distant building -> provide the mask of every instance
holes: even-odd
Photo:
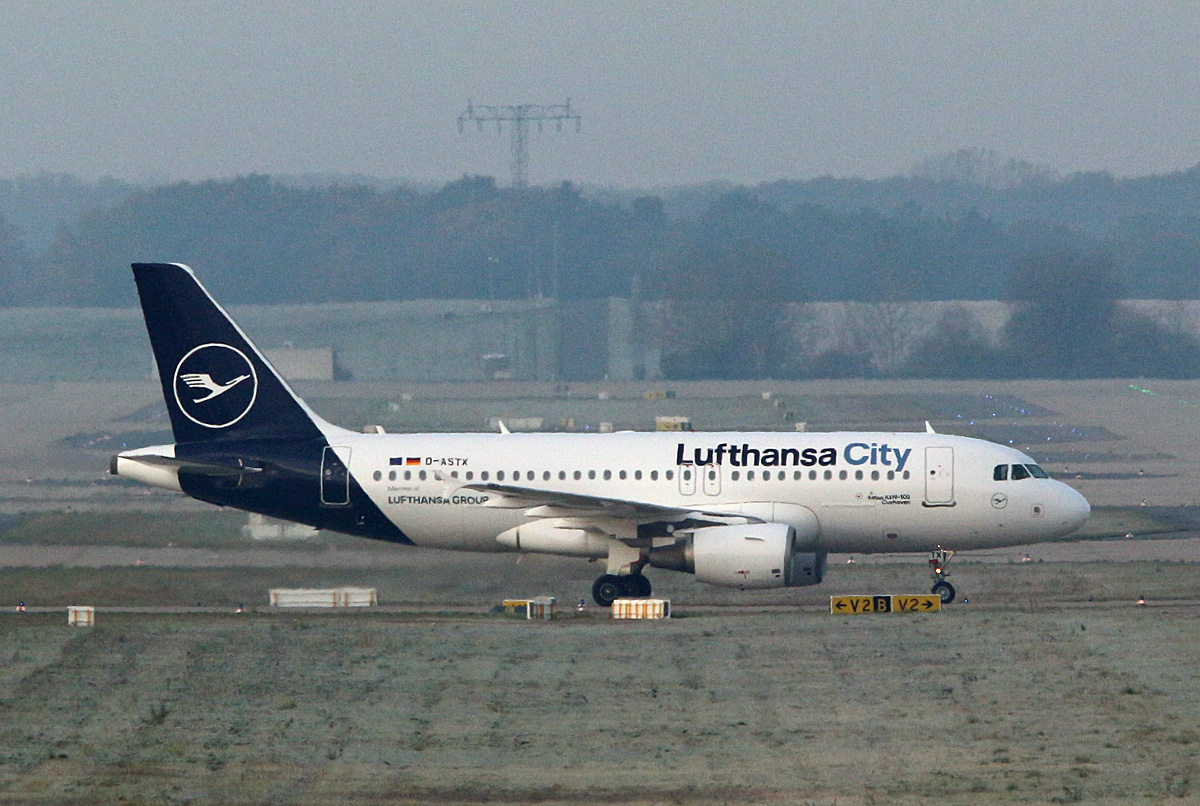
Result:
[[[264,351],[267,359],[279,372],[288,381],[331,381],[335,379],[334,372],[335,357],[333,347],[297,348],[290,342],[286,342],[282,348]]]

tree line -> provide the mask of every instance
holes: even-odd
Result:
[[[41,189],[0,182],[0,305],[130,306],[136,304],[128,263],[166,260],[190,263],[224,302],[270,304],[438,298],[558,298],[566,301],[618,297],[671,300],[673,344],[665,345],[664,366],[676,377],[932,374],[1047,375],[1166,374],[1200,376],[1190,336],[1133,316],[1118,300],[1125,298],[1200,299],[1200,168],[1167,176],[1125,180],[1092,174],[1063,177],[1024,163],[1001,163],[986,152],[961,152],[903,177],[878,181],[821,179],[746,187],[706,186],[650,194],[585,192],[571,183],[539,188],[501,189],[491,177],[466,176],[437,188],[359,184],[308,185],[259,175],[148,188],[44,181]],[[798,348],[783,305],[812,301],[855,301],[877,306],[880,318],[897,317],[914,300],[1010,300],[1015,313],[997,344],[962,311],[937,324],[927,345],[885,365],[852,347],[817,357]],[[54,215],[37,201],[57,199],[63,211],[48,235]],[[881,338],[864,323],[864,340]]]

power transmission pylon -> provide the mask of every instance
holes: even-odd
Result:
[[[536,122],[540,132],[546,122],[554,122],[558,132],[562,131],[564,122],[574,121],[576,132],[581,129],[581,116],[572,109],[569,98],[565,104],[547,106],[530,104],[500,106],[476,105],[469,100],[467,110],[457,117],[458,132],[463,133],[466,121],[475,121],[482,132],[484,122],[496,122],[497,131],[502,131],[504,123],[511,123],[512,187],[526,187],[528,183],[528,131],[530,122]]]

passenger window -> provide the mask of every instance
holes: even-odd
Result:
[[[596,477],[596,472],[593,470],[589,470],[588,473],[588,478],[593,481]]]
[[[406,481],[411,480],[412,476],[412,472],[406,470],[404,474],[404,478]]]
[[[832,478],[832,471],[830,470],[825,470],[823,476],[825,480],[831,480]]]
[[[532,481],[535,479],[535,472],[533,471],[527,471],[527,480]]]
[[[635,471],[634,476],[635,480],[641,480],[642,478],[642,470],[639,470]]]
[[[855,479],[858,480],[862,480],[863,478],[863,471],[858,469],[855,473]]]
[[[549,481],[551,477],[551,475],[550,471],[544,471],[543,474],[543,481]]]
[[[752,481],[754,480],[755,476],[755,471],[748,471],[747,474],[747,480]]]
[[[842,480],[846,480],[849,473],[845,470],[841,470],[839,474],[839,479]]]
[[[879,471],[874,469],[871,473],[871,479],[874,481],[878,481],[880,477]]]
[[[505,472],[503,471],[498,471],[497,474],[497,480],[502,482],[505,478]]]
[[[426,471],[423,470],[419,472],[419,477],[422,481],[426,479]]]
[[[995,466],[993,476],[993,481],[1006,481],[1008,477],[1008,465],[1003,464]]]
[[[625,470],[621,470],[620,472],[619,470],[619,479],[624,481],[627,477],[627,473]]]
[[[1039,466],[1035,464],[1031,464],[1026,466],[1033,477],[1038,478],[1048,478],[1048,474]]]
[[[1018,480],[1023,480],[1031,477],[1029,470],[1024,465],[1018,464],[1014,464],[1012,467],[1011,479],[1015,481]]]
[[[671,480],[674,478],[674,474],[672,470],[667,470],[664,475],[666,480]]]
[[[895,471],[888,471],[887,476],[887,480],[892,481],[890,480],[894,480],[895,476]]]
[[[395,470],[391,470],[393,471],[389,471],[388,477],[389,481],[395,481],[397,476],[397,474]]]
[[[573,472],[573,477],[576,481],[581,479],[581,471],[577,470]]]
[[[486,481],[489,479],[489,472],[487,471],[482,471],[480,475],[481,479],[481,480]]]
[[[717,477],[716,471],[710,468],[708,471],[708,480],[715,480]]]
[[[738,481],[740,477],[740,475],[739,471],[732,471],[731,476],[731,480],[734,481]]]
[[[468,480],[469,481],[473,479],[473,471],[467,471],[466,474],[466,480]]]
[[[565,480],[566,478],[566,472],[560,470],[558,474],[559,481],[560,480]]]
[[[605,470],[603,473],[603,479],[606,480],[611,480],[611,478],[612,474],[610,470]]]
[[[451,471],[451,474],[450,474],[452,478],[457,479],[459,476],[458,471]]]
[[[380,481],[382,478],[382,471],[377,470],[373,474],[373,479],[376,481]]]
[[[904,472],[903,470],[902,478],[906,480],[910,478],[910,471],[906,470]]]
[[[802,479],[802,471],[798,470],[794,472],[794,480],[798,481]]]
[[[816,480],[817,478],[817,471],[813,470],[809,470],[809,479],[812,480]]]

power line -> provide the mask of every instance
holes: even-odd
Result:
[[[574,111],[568,98],[565,104],[541,105],[528,104],[495,106],[489,105],[476,105],[469,101],[466,111],[458,116],[457,123],[460,135],[468,121],[475,121],[481,132],[485,122],[495,122],[498,132],[503,130],[504,123],[511,123],[512,187],[528,187],[528,145],[529,123],[535,122],[540,133],[546,122],[554,122],[557,133],[562,131],[564,122],[574,121],[576,132],[581,129],[581,116]]]

